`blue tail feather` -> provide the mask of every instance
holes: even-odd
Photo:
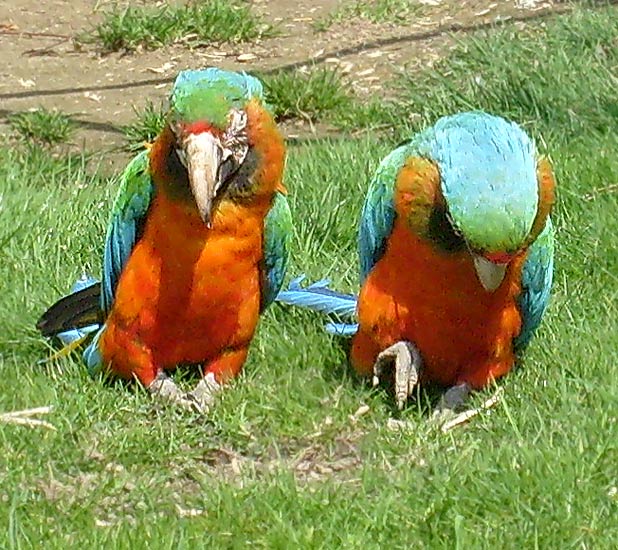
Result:
[[[305,287],[300,286],[306,276],[302,275],[290,282],[287,290],[280,291],[276,299],[279,302],[308,309],[339,318],[355,318],[357,303],[357,296],[341,293],[328,288],[329,280],[323,279]],[[351,336],[358,330],[358,325],[354,323],[329,322],[325,327],[326,332],[340,336]]]
[[[349,317],[354,315],[356,311],[357,299],[354,295],[339,293],[328,288],[329,280],[323,279],[305,287],[301,287],[300,284],[306,276],[302,275],[291,282],[287,290],[280,291],[277,297],[277,301],[290,305],[298,306],[322,313],[345,317]]]
[[[339,323],[329,322],[324,327],[327,333],[337,336],[344,337],[352,337],[357,332],[359,327],[358,323]]]

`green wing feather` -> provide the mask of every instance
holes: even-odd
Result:
[[[264,221],[264,232],[262,286],[262,292],[261,309],[263,310],[274,301],[281,288],[287,267],[289,256],[289,243],[292,232],[292,217],[286,196],[282,193],[276,192],[273,203]]]
[[[394,192],[397,176],[406,159],[410,154],[410,149],[408,145],[403,145],[394,150],[382,160],[371,182],[366,196],[361,215],[358,239],[361,285],[373,267],[382,256],[385,250],[388,237],[392,231],[395,218],[395,211],[393,201]]]
[[[518,306],[522,316],[522,327],[519,335],[514,342],[516,351],[521,351],[526,347],[540,323],[543,315],[549,303],[553,274],[554,240],[554,229],[550,218],[548,218],[545,228],[530,247],[522,273],[521,293],[518,299]]]
[[[104,252],[104,258],[101,301],[103,311],[107,314],[111,308],[114,300],[115,291],[122,271],[128,259],[135,244],[141,235],[145,218],[154,192],[154,187],[149,172],[149,160],[148,151],[142,151],[129,164],[122,175],[119,190],[114,203],[108,227]]]

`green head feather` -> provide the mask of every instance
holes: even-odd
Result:
[[[238,73],[214,68],[206,69],[181,71],[177,77],[172,90],[170,100],[170,118],[172,122],[182,122],[189,123],[204,120],[221,129],[225,128],[227,124],[227,115],[232,108],[243,109],[252,97],[263,101],[264,95],[262,83],[257,79],[243,72]]]

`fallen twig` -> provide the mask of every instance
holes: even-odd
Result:
[[[594,199],[598,195],[604,193],[610,193],[618,190],[618,183],[614,183],[606,186],[594,189],[589,193],[583,195],[583,200],[590,200]]]
[[[483,411],[495,406],[499,401],[503,392],[503,388],[499,387],[494,395],[489,398],[477,408],[465,411],[457,415],[450,420],[444,423],[441,427],[441,431],[445,433],[458,426],[466,422]]]
[[[11,412],[0,414],[0,422],[19,425],[22,425],[30,427],[44,427],[53,430],[57,429],[49,422],[31,417],[38,415],[51,413],[52,407],[48,406],[40,407]]]

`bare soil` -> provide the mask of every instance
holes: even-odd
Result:
[[[110,0],[18,0],[0,4],[0,118],[4,120],[10,113],[39,107],[56,108],[73,115],[81,126],[74,142],[91,150],[114,150],[123,142],[119,127],[135,119],[134,109],[142,108],[147,100],[158,102],[164,99],[176,74],[183,69],[215,65],[228,69],[265,71],[322,64],[337,66],[348,76],[352,88],[360,97],[380,94],[384,84],[397,71],[412,71],[432,64],[452,46],[454,34],[467,32],[511,19],[539,18],[568,8],[548,0],[513,0],[493,2],[485,0],[414,0],[424,5],[419,16],[403,25],[369,23],[360,19],[337,23],[324,32],[316,31],[311,23],[326,16],[343,3],[335,0],[253,0],[253,9],[271,23],[276,24],[280,32],[278,36],[248,44],[191,49],[181,42],[156,50],[102,55],[95,45],[81,45],[76,37],[93,26],[113,4]]]

